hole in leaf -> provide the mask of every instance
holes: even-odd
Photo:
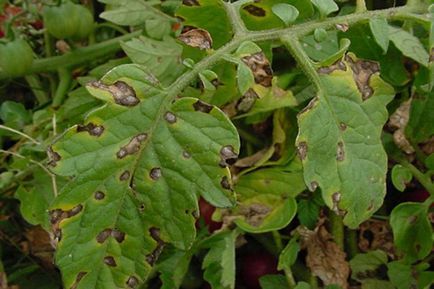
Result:
[[[171,112],[166,112],[164,117],[167,122],[171,124],[175,123],[177,121],[177,117]]]
[[[94,195],[94,198],[97,200],[101,200],[105,198],[105,194],[101,191],[96,191]]]
[[[104,256],[104,263],[109,266],[112,267],[116,267],[117,265],[115,260],[114,257],[110,256],[106,256],[105,258]]]
[[[266,16],[266,11],[263,9],[254,5],[248,5],[244,7],[243,8],[243,9],[253,16],[262,17]]]
[[[100,126],[96,125],[92,123],[88,123],[87,125],[78,125],[76,129],[77,132],[88,132],[90,136],[95,136],[99,137],[104,131],[104,127],[102,125]]]
[[[157,168],[152,168],[149,174],[149,175],[151,179],[156,181],[157,180],[162,176],[162,173],[160,168],[156,167]]]
[[[142,203],[139,207],[139,211],[142,213],[143,213],[145,209],[145,205],[143,204]]]
[[[199,111],[205,113],[209,113],[213,108],[213,106],[206,103],[200,100],[199,100],[193,104],[193,107],[195,111]]]
[[[223,146],[221,150],[220,151],[220,156],[221,160],[219,164],[222,167],[226,167],[226,166],[234,164],[236,161],[238,156],[234,151],[234,149],[232,145],[226,145],[228,146]]]

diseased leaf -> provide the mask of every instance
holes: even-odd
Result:
[[[369,20],[369,25],[372,33],[376,42],[382,49],[384,53],[386,53],[388,49],[389,43],[389,28],[387,20],[383,18],[373,18]]]
[[[374,280],[382,276],[377,276],[379,272],[379,267],[387,265],[388,258],[386,252],[379,250],[375,250],[377,251],[372,251],[365,254],[357,254],[350,262],[351,272],[351,278],[358,281],[362,283],[362,284],[369,280]]]
[[[419,88],[416,88],[412,97],[411,102],[408,123],[405,129],[405,135],[409,137],[414,143],[420,143],[429,140],[434,134],[434,113],[432,113],[434,110],[434,90],[426,91]]]
[[[305,188],[302,178],[301,172],[287,172],[274,168],[258,170],[240,177],[235,189],[239,196],[239,205],[233,210],[232,214],[235,218],[235,222],[239,227],[245,231],[253,233],[259,233],[266,232],[283,228],[292,220],[295,215],[297,210],[297,206],[294,198]]]
[[[205,270],[204,275],[205,280],[209,282],[213,289],[233,289],[235,285],[235,244],[238,234],[237,230],[233,230],[220,233],[213,236],[204,243],[203,246],[210,249],[203,261],[202,268]]]
[[[252,72],[247,65],[241,62],[238,64],[237,73],[237,80],[238,88],[241,94],[243,95],[253,86],[254,82],[254,77]]]
[[[392,211],[390,219],[390,223],[393,231],[395,245],[405,256],[410,261],[414,261],[426,257],[431,251],[433,246],[432,231],[432,227],[427,215],[428,207],[422,203],[403,203],[395,207]]]
[[[158,257],[165,243],[170,243],[180,249],[189,249],[195,237],[195,213],[198,209],[197,196],[201,195],[214,206],[229,207],[234,204],[234,196],[231,190],[231,177],[226,161],[227,152],[234,156],[239,152],[239,144],[236,129],[219,109],[193,98],[183,98],[172,102],[175,96],[154,85],[148,74],[138,66],[132,64],[120,66],[112,70],[100,81],[90,83],[87,88],[91,94],[108,103],[87,116],[85,123],[71,128],[49,148],[51,169],[58,174],[71,177],[70,183],[66,185],[52,206],[51,219],[55,236],[59,239],[56,261],[63,274],[65,288],[88,289],[88,288],[103,289],[135,287],[144,280]]]
[[[405,190],[407,184],[412,180],[413,176],[410,170],[409,169],[398,164],[399,165],[395,165],[392,169],[391,176],[392,182],[396,189],[397,189],[402,192]]]
[[[176,16],[183,18],[183,25],[206,30],[210,34],[214,44],[212,48],[216,49],[222,46],[230,40],[232,36],[232,29],[223,6],[225,4],[221,1],[209,0],[198,0],[194,1],[183,1],[183,5],[176,11]]]
[[[393,26],[389,25],[389,38],[400,51],[406,56],[416,61],[425,66],[428,66],[429,55],[428,54],[418,38],[417,38],[408,32],[400,28]]]
[[[144,66],[148,73],[152,72],[152,75],[156,77],[162,84],[167,85],[171,84],[184,70],[181,60],[182,47],[171,37],[164,37],[162,41],[155,40],[141,36],[121,44],[122,47],[125,52],[133,62]]]
[[[392,98],[394,94],[393,89],[378,77],[378,65],[373,62],[359,60],[348,54],[345,59],[331,66],[319,69],[323,93],[312,100],[309,105],[298,115],[300,131],[296,142],[299,156],[303,163],[305,181],[312,192],[319,186],[326,205],[339,214],[344,215],[344,223],[351,228],[355,228],[362,222],[370,217],[381,205],[386,192],[385,177],[387,170],[387,158],[380,139],[382,128],[388,116],[386,105]]]

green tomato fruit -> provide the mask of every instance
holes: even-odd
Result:
[[[45,7],[44,9],[43,16],[46,29],[51,35],[58,39],[67,39],[78,40],[86,38],[93,30],[94,19],[91,13],[88,9],[81,5],[66,1],[62,5],[54,7]]]
[[[5,44],[0,44],[0,67],[4,73],[10,77],[14,77],[22,75],[30,68],[33,62],[33,52],[31,47],[25,40],[21,39],[16,39],[16,40],[9,42]]]

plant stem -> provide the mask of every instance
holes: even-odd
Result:
[[[231,23],[232,28],[234,33],[234,38],[241,36],[246,34],[248,30],[245,26],[245,25],[240,16],[239,11],[240,6],[229,3],[223,2],[228,17]]]
[[[39,105],[43,104],[47,102],[48,102],[49,98],[42,85],[38,76],[36,75],[29,75],[25,76],[25,79],[29,85],[29,86],[36,98]]]
[[[345,233],[346,239],[346,246],[349,256],[350,259],[354,257],[355,255],[359,253],[359,250],[357,242],[358,240],[357,231],[355,230],[350,229],[346,229],[346,235]]]
[[[72,79],[71,71],[70,70],[65,68],[62,68],[58,70],[59,78],[59,83],[56,90],[53,100],[52,105],[52,107],[56,109],[57,108],[61,105],[66,96],[69,89],[71,85]]]
[[[41,143],[39,142],[30,136],[24,133],[14,129],[0,124],[0,129],[3,129],[17,134],[26,138],[34,143],[34,144],[38,145]]]
[[[329,214],[328,215],[330,223],[330,230],[336,244],[343,250],[344,250],[344,231],[343,218],[334,213],[333,211],[329,210]]]
[[[361,13],[367,11],[365,0],[357,0],[356,5],[356,13]]]
[[[60,68],[71,68],[75,66],[81,65],[99,58],[106,56],[119,50],[120,48],[120,42],[128,40],[141,35],[142,32],[140,30],[115,38],[93,45],[88,46],[83,48],[79,48],[69,53],[60,56],[56,56],[35,60],[32,65],[27,71],[26,74],[57,71]],[[7,74],[0,72],[0,80],[8,78]]]

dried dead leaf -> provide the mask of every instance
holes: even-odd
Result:
[[[268,60],[265,55],[262,51],[248,56],[243,57],[242,60],[252,71],[255,79],[255,83],[259,84],[265,87],[270,87],[272,84],[272,80],[273,74],[269,60]]]
[[[409,120],[409,113],[411,105],[411,98],[410,100],[403,102],[391,116],[390,116],[388,124],[389,127],[395,130],[393,134],[393,138],[396,145],[407,154],[411,154],[414,153],[414,149],[409,142],[406,137],[404,132],[407,124]]]
[[[250,156],[239,159],[238,159],[234,165],[237,167],[242,168],[252,167],[253,166],[258,162],[263,159],[264,155],[266,154],[269,149],[267,148],[265,148],[261,150]]]
[[[299,229],[302,237],[302,247],[307,249],[306,263],[313,275],[318,276],[322,281],[326,285],[336,284],[345,289],[348,289],[348,280],[350,273],[350,269],[349,264],[346,259],[346,254],[333,240],[333,238],[327,230],[324,225],[320,225],[312,231],[304,227]]]
[[[378,220],[368,220],[360,225],[359,237],[359,241],[358,246],[362,252],[367,252],[377,250],[381,250],[387,253],[390,257],[395,258],[395,248],[393,242],[393,236],[390,225],[386,221]]]
[[[208,31],[199,28],[195,28],[187,31],[178,36],[178,39],[183,42],[187,45],[193,47],[198,48],[202,50],[211,49],[212,45],[212,38]]]
[[[29,249],[29,253],[34,256],[41,260],[45,268],[54,268],[53,262],[53,258],[54,250],[49,233],[43,229],[39,226],[31,228],[25,232],[25,236],[28,242]]]

